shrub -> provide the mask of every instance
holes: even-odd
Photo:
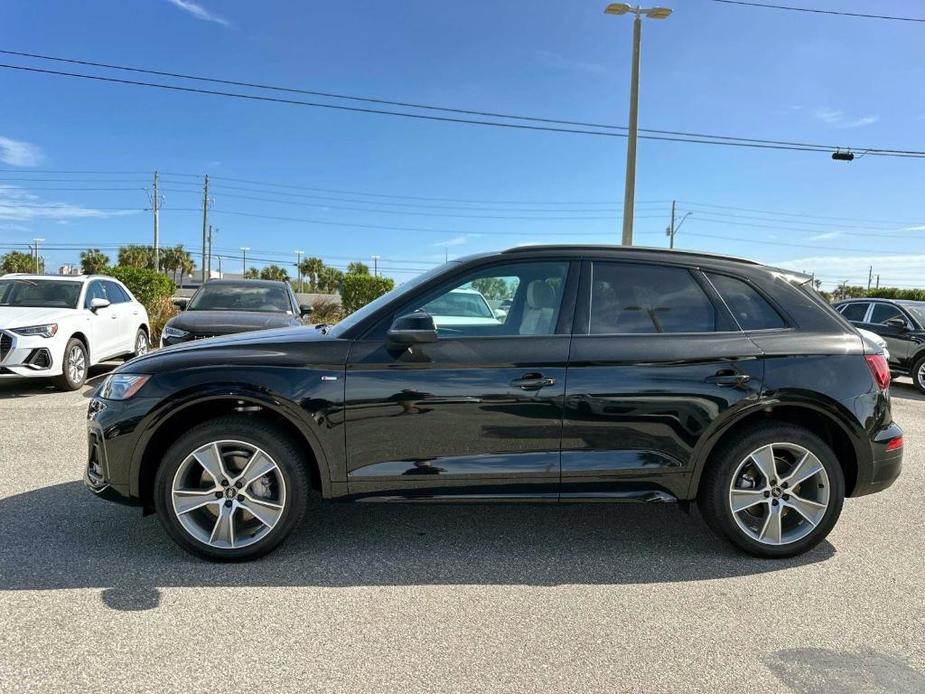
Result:
[[[161,297],[150,304],[146,304],[146,308],[149,318],[149,337],[152,348],[156,347],[159,343],[161,333],[167,321],[178,313],[177,309],[173,304],[170,297]]]
[[[394,287],[394,280],[386,277],[378,277],[366,274],[347,273],[342,279],[340,293],[344,315],[348,315],[390,290]]]
[[[177,313],[169,301],[175,289],[173,281],[167,276],[150,269],[120,266],[106,270],[107,274],[117,279],[127,286],[138,301],[144,305],[149,317],[149,338],[152,345],[156,345],[159,341],[162,328],[168,319]]]
[[[327,299],[320,298],[314,300],[311,305],[312,312],[309,318],[312,323],[322,323],[331,324],[335,323],[343,318],[343,310],[341,306],[334,301]]]

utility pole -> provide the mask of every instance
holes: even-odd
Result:
[[[218,260],[219,272],[219,276],[220,280],[223,276],[222,267],[222,257],[221,255],[217,255]]]
[[[160,205],[158,187],[158,182],[159,176],[156,170],[153,176],[153,192],[152,196],[153,224],[154,240],[153,238],[154,252],[154,270],[158,273],[160,269],[159,260],[159,209]]]
[[[206,264],[208,236],[208,213],[209,197],[208,193],[209,181],[208,175],[204,175],[204,182],[203,209],[202,234],[202,245],[201,280],[203,284],[206,282]]]
[[[40,274],[39,267],[39,262],[40,258],[39,253],[39,243],[45,240],[44,238],[33,238],[34,264],[35,270],[35,274]]]
[[[374,264],[374,277],[378,277],[378,261],[380,257],[381,256],[375,255],[372,256],[372,257]]]
[[[302,293],[303,290],[302,285],[302,270],[301,259],[303,254],[303,250],[296,250],[295,252],[297,255],[297,261],[296,265],[298,274],[298,281],[299,293]]]
[[[669,238],[669,248],[673,250],[675,237],[677,232],[683,224],[686,219],[693,213],[691,212],[687,212],[681,217],[680,221],[676,221],[676,201],[672,200],[671,220],[670,225],[666,230],[666,234]]]
[[[876,276],[876,288],[879,289],[879,272]]]
[[[870,290],[871,288],[872,281],[873,279],[872,266],[870,266],[869,271],[868,281],[867,285],[867,289]]]
[[[241,247],[240,249],[242,252],[242,278],[246,278],[247,269],[246,266],[246,253],[251,247]]]

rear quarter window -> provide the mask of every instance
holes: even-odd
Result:
[[[729,276],[711,273],[706,273],[711,282],[726,303],[742,330],[757,330],[783,328],[787,326],[786,322],[771,304],[746,282]]]

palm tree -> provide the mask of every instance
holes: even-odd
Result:
[[[0,270],[4,273],[31,273],[36,271],[34,256],[31,254],[18,251],[11,251],[0,258]],[[40,258],[39,269],[39,273],[44,272],[44,260]]]
[[[349,263],[346,270],[347,274],[354,274],[369,275],[369,266],[359,261],[355,261],[350,263]]]
[[[325,265],[322,259],[317,257],[307,257],[302,262],[300,267],[301,271],[309,281],[309,287],[313,290],[318,288],[319,278],[321,272],[325,269]]]
[[[98,249],[94,248],[85,250],[80,253],[80,259],[83,274],[97,274],[104,270],[110,264],[110,258]]]
[[[257,279],[260,277],[260,273],[256,267],[252,267],[245,271],[244,276],[245,279]]]
[[[260,273],[260,279],[275,280],[288,281],[288,274],[285,268],[275,265],[270,265],[263,268]]]
[[[138,268],[145,268],[154,269],[153,247],[130,244],[119,248],[118,255],[118,264]]]
[[[335,268],[326,266],[319,272],[317,288],[323,292],[333,293],[338,290],[344,273]]]

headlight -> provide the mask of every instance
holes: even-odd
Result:
[[[58,325],[55,323],[18,328],[14,328],[12,332],[25,336],[41,336],[47,338],[49,338],[55,335],[58,329]]]
[[[181,338],[187,336],[190,332],[169,326],[165,326],[162,332],[165,336],[173,338]]]
[[[123,373],[118,373],[107,376],[100,388],[98,396],[104,399],[111,400],[126,400],[132,398],[150,378],[150,375]]]

